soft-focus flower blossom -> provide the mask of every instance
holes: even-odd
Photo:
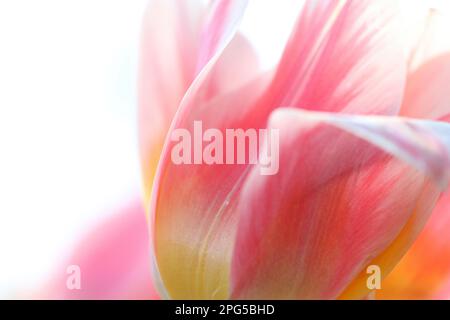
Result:
[[[242,1],[219,1],[207,12],[186,6],[184,1],[157,1],[146,17],[141,75],[140,126],[141,146],[146,189],[149,194],[161,148],[163,150],[154,182],[150,216],[154,257],[164,296],[174,298],[364,298],[368,293],[366,267],[374,264],[381,267],[383,276],[387,275],[412,244],[422,229],[450,178],[450,129],[447,122],[450,112],[446,91],[445,56],[423,60],[414,72],[405,56],[406,43],[401,38],[398,8],[393,1],[358,1],[306,1],[282,56],[273,72],[264,73],[249,62],[254,61],[252,51],[240,35],[232,37],[243,8]],[[198,119],[208,128],[272,128],[280,130],[280,172],[273,176],[260,176],[258,166],[242,165],[174,165],[169,154],[174,143],[164,137],[176,128],[192,129]]]
[[[31,298],[48,299],[157,299],[158,295],[152,285],[148,230],[146,226],[145,211],[140,199],[113,214],[107,221],[103,221],[95,228],[89,232],[75,248],[65,262],[60,265],[55,271],[50,282],[38,291],[32,294]],[[78,266],[80,273],[80,288],[76,289],[66,286],[72,273],[67,273],[69,266]]]

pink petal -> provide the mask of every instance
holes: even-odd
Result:
[[[450,107],[449,98],[450,85],[450,38],[446,35],[450,27],[449,16],[436,9],[423,10],[430,4],[423,2],[419,2],[413,5],[408,1],[405,9],[408,14],[413,13],[412,16],[419,12],[423,14],[422,22],[415,24],[419,26],[418,31],[412,33],[416,39],[413,43],[413,48],[409,63],[409,74],[407,80],[405,96],[401,112],[403,116],[441,120],[450,119]],[[409,28],[414,28],[414,25],[407,24]]]
[[[199,1],[192,1],[195,6],[187,6],[186,2],[174,0],[156,0],[151,2],[145,15],[142,37],[139,88],[139,116],[140,144],[145,187],[146,191],[149,192],[162,145],[172,118],[183,96],[196,74],[196,64],[203,9]]]
[[[399,111],[406,72],[404,59],[397,25],[398,7],[396,1],[307,1],[282,58],[268,96],[274,106],[290,106],[313,110],[370,114],[395,114]]]
[[[235,28],[241,19],[246,7],[248,3],[248,0],[243,0],[239,1],[233,0],[222,0],[213,2],[210,14],[207,18],[206,27],[203,32],[201,41],[202,45],[199,55],[198,64],[200,70],[210,61],[217,52],[222,52],[223,49],[236,32]]]
[[[200,0],[186,2],[181,0],[153,0],[144,18],[141,54],[139,88],[139,129],[141,156],[144,179],[144,187],[148,199],[150,192],[153,178],[167,132],[182,99],[198,74],[215,55],[219,55],[234,35],[236,25],[245,7],[246,1],[227,0],[217,1],[209,8],[203,6]],[[231,44],[233,56],[242,56],[238,62],[242,67],[242,81],[246,81],[257,67],[256,59],[252,49],[244,38],[240,36]],[[240,83],[229,83],[226,69],[220,68],[215,76],[209,89],[211,95],[216,91],[228,91]]]
[[[153,227],[155,256],[162,280],[169,296],[176,299],[223,298],[228,297],[228,281],[229,263],[236,219],[235,210],[235,197],[239,191],[239,182],[246,169],[245,165],[234,166],[228,165],[175,165],[171,159],[171,151],[175,143],[169,141],[164,155],[158,171],[153,198],[151,222]],[[211,128],[225,129],[227,125],[220,122],[234,123],[236,114],[226,112],[228,107],[253,105],[258,97],[264,82],[264,77],[259,81],[253,82],[228,95],[214,99],[209,103],[195,103],[196,109],[183,118],[181,126],[193,133],[193,119],[203,120],[204,130]],[[215,111],[215,117],[207,118],[209,114],[201,111],[209,108]]]
[[[410,0],[406,0],[405,7],[408,16],[414,11],[413,15],[417,15],[417,11],[422,13],[422,19],[418,21],[415,26],[408,24],[408,28],[415,28],[415,31],[410,33],[416,37],[412,44],[411,55],[409,61],[409,68],[412,72],[428,61],[442,55],[449,54],[450,52],[450,40],[448,36],[448,31],[450,27],[449,14],[436,8],[430,8],[430,4],[420,0],[412,6]]]
[[[409,117],[443,120],[450,118],[450,53],[427,61],[408,77],[404,101],[401,114]]]
[[[144,209],[139,199],[135,202],[119,211],[106,221],[101,223],[87,234],[77,246],[68,259],[55,272],[55,276],[51,283],[38,294],[38,298],[49,299],[154,299],[159,298],[152,286],[150,256],[150,243]],[[66,273],[67,267],[73,265],[80,266],[81,290],[70,290],[65,283],[70,275]]]
[[[390,153],[429,175],[437,183],[445,189],[450,178],[450,170],[449,166],[450,160],[450,134],[449,132],[450,124],[440,121],[423,121],[398,117],[368,116],[349,116],[341,114],[313,113],[307,113],[297,110],[287,108],[279,112],[283,113],[286,112],[297,118],[301,116],[314,120],[331,124],[356,136],[364,139]]]
[[[239,204],[236,209],[240,217],[232,264],[232,298],[328,299],[333,298],[362,298],[368,294],[366,267],[372,264],[380,265],[384,276],[401,257],[421,230],[439,195],[439,191],[432,179],[440,183],[447,182],[450,170],[449,151],[450,125],[438,123],[409,121],[386,117],[348,116],[305,112],[294,109],[281,109],[271,116],[270,128],[280,128],[280,172],[273,176],[261,176],[258,167],[254,168],[245,182]]]

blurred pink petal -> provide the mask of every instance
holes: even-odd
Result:
[[[266,98],[271,102],[272,106],[288,106],[314,110],[352,113],[396,115],[400,107],[406,67],[398,30],[398,19],[399,8],[396,1],[364,1],[306,1],[293,33],[280,62],[272,85]]]
[[[152,0],[145,16],[142,38],[139,89],[139,134],[144,186],[147,199],[149,196],[155,171],[167,132],[182,99],[196,77],[214,56],[221,53],[228,44],[235,31],[237,23],[247,2],[245,1],[227,0],[215,2],[207,8],[201,0],[187,2],[182,0]],[[241,80],[235,83],[229,81],[228,71],[226,67],[219,68],[209,88],[210,93],[229,90],[243,81],[247,80],[249,76],[257,66],[257,60],[250,45],[243,37],[239,35],[239,39],[233,42],[229,55],[233,59],[237,56],[242,57],[237,61],[241,66]]]
[[[418,118],[424,118],[447,121],[450,121],[450,53],[439,56],[427,61],[422,65],[408,77],[405,94],[405,98],[402,109],[401,115]]]
[[[421,12],[423,17],[420,21],[418,31],[413,33],[416,38],[412,45],[412,53],[410,57],[410,64],[405,92],[405,97],[401,112],[403,116],[423,118],[448,121],[450,110],[450,104],[447,99],[450,80],[450,39],[447,35],[447,31],[450,27],[450,21],[449,16],[437,7],[429,7],[434,3],[428,3],[416,0],[417,6],[411,6],[411,1],[407,0],[408,5],[407,13],[416,12]]]
[[[407,0],[408,12],[415,11],[423,11],[423,18],[417,23],[418,27],[416,32],[411,32],[415,36],[415,40],[412,45],[412,50],[409,61],[409,67],[410,71],[414,71],[423,64],[439,56],[449,54],[450,52],[450,39],[448,36],[448,31],[450,27],[449,12],[443,12],[440,8],[432,7],[432,2],[428,3],[424,1],[419,0],[417,4],[411,5],[411,1]],[[415,27],[413,24],[411,27]]]
[[[152,285],[151,272],[150,243],[144,208],[139,199],[118,212],[89,232],[76,247],[68,259],[56,270],[54,278],[49,285],[37,294],[37,298],[48,299],[155,299],[159,298]],[[75,289],[71,290],[65,285],[70,274],[66,273],[67,268],[72,265],[80,267],[81,290]]]
[[[232,272],[232,298],[272,298],[309,299],[362,298],[368,294],[365,270],[368,265],[376,264],[387,274],[411,245],[425,223],[440,193],[437,185],[448,182],[450,170],[450,126],[438,123],[410,121],[392,117],[348,116],[333,114],[310,113],[293,109],[279,109],[271,118],[270,127],[280,129],[280,172],[273,176],[262,176],[256,166],[246,180],[237,210],[240,215]],[[442,131],[433,126],[444,126]],[[363,281],[358,275],[364,273]],[[431,180],[425,175],[430,174]]]
[[[210,61],[217,52],[221,52],[228,42],[234,35],[236,31],[236,26],[240,21],[248,3],[248,0],[243,0],[239,1],[233,0],[223,0],[221,1],[215,1],[210,4],[212,7],[206,20],[205,27],[202,33],[202,36],[200,50],[197,60],[197,66],[199,71]]]

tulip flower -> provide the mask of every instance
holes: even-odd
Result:
[[[447,56],[428,58],[413,72],[404,53],[407,46],[401,37],[398,8],[393,1],[305,1],[283,54],[272,72],[264,72],[256,65],[248,66],[254,54],[235,29],[244,9],[241,1],[218,1],[203,18],[203,9],[186,8],[183,1],[154,2],[160,6],[149,11],[144,35],[140,95],[140,129],[143,170],[147,194],[151,192],[150,217],[153,257],[162,296],[170,298],[205,299],[231,298],[246,299],[357,299],[366,297],[372,289],[367,286],[367,266],[376,265],[381,269],[383,278],[391,271],[417,238],[447,186],[450,174],[450,107],[446,94]],[[170,138],[175,130],[182,129],[194,134],[195,121],[201,121],[204,127],[222,132],[228,129],[271,129],[279,131],[279,172],[274,175],[261,175],[260,164],[175,164],[170,156],[176,143]],[[199,20],[191,19],[190,10],[199,14]],[[158,27],[168,31],[163,37]]]

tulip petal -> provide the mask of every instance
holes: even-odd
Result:
[[[167,132],[182,99],[198,74],[215,55],[220,53],[233,37],[237,24],[247,1],[226,0],[218,1],[209,7],[203,6],[201,1],[163,0],[153,0],[146,13],[144,20],[141,54],[139,88],[139,131],[145,198],[148,199],[157,165]],[[255,54],[246,39],[240,36],[231,43],[230,55],[242,57],[237,63],[241,65],[242,79],[237,82],[230,82],[227,74],[228,70],[224,68],[219,69],[211,82],[209,96],[216,92],[231,90],[252,76],[257,66]]]
[[[412,41],[412,50],[409,61],[409,70],[414,71],[423,64],[430,60],[442,55],[450,54],[450,40],[447,34],[450,27],[449,15],[448,12],[444,12],[438,8],[430,8],[426,2],[418,0],[412,5],[410,0],[405,2],[405,8],[408,15],[412,12],[423,12],[423,17],[419,23],[416,23],[416,26],[408,24],[408,27],[417,29],[416,33],[415,31],[410,33],[415,36],[415,41]],[[424,9],[428,6],[427,10]]]
[[[155,192],[152,197],[151,218],[154,237],[154,247],[156,260],[162,280],[169,296],[176,299],[216,299],[228,297],[228,277],[233,235],[236,220],[234,209],[235,198],[239,191],[239,182],[246,169],[246,165],[208,165],[203,163],[176,165],[172,162],[171,151],[176,143],[169,141],[162,159],[155,182]],[[226,113],[229,106],[253,106],[267,82],[266,77],[262,77],[228,95],[214,99],[209,103],[196,103],[196,108],[184,118],[176,118],[182,123],[179,127],[189,131],[194,137],[193,119],[202,120],[205,132],[208,128],[225,129],[228,123],[233,123],[240,114]],[[201,113],[205,109],[215,110],[216,117],[204,118],[210,113]]]
[[[274,112],[269,127],[280,130],[280,172],[273,176],[261,176],[258,167],[254,168],[245,182],[237,209],[240,216],[232,263],[232,298],[330,299],[335,298],[362,298],[368,294],[366,267],[372,264],[380,265],[383,277],[401,257],[420,231],[439,196],[440,191],[433,179],[443,184],[442,176],[449,176],[449,143],[450,129],[448,125],[431,122],[419,122],[387,117],[349,116],[307,112],[294,109],[281,109]]]
[[[354,135],[364,139],[390,153],[429,175],[444,189],[447,187],[450,176],[450,170],[449,166],[450,160],[450,124],[442,121],[433,121],[409,119],[397,117],[367,116],[348,116],[340,114],[312,113],[304,113],[303,116],[331,124]],[[299,117],[303,113],[297,110],[286,108],[285,111],[295,114]]]
[[[450,120],[450,54],[439,56],[426,62],[408,77],[404,101],[401,113],[403,116],[419,118],[424,118],[440,120]]]
[[[409,74],[407,80],[405,95],[401,111],[401,116],[420,118],[424,118],[437,120],[450,121],[450,105],[449,101],[450,81],[450,41],[446,34],[450,26],[448,13],[443,12],[437,8],[431,9],[428,8],[429,4],[419,1],[412,6],[410,0],[405,3],[405,10],[408,15],[417,16],[417,12],[422,13],[423,17],[418,25],[418,31],[412,33],[416,39],[413,43],[412,50],[409,61]],[[410,27],[415,27],[410,23],[405,23]]]
[[[217,52],[222,52],[228,41],[225,39],[231,39],[234,35],[236,31],[235,28],[241,19],[246,7],[248,4],[248,0],[234,1],[236,0],[222,0],[213,2],[212,6],[215,7],[210,11],[210,15],[207,19],[206,27],[202,35],[201,47],[198,61],[199,71],[210,61]]]
[[[111,217],[89,232],[75,248],[64,265],[55,271],[56,276],[49,285],[38,293],[36,297],[42,299],[157,299],[158,295],[152,285],[150,257],[150,242],[144,209],[139,199],[130,205]],[[70,265],[78,266],[80,271],[80,281],[81,289],[72,291],[66,284],[70,275],[65,272]]]
[[[298,107],[311,110],[365,114],[397,114],[400,108],[406,72],[406,62],[403,55],[396,17],[400,14],[397,1],[351,1],[307,1],[278,67],[269,96],[265,98],[272,101],[272,105]]]
[[[445,283],[449,281],[450,277],[450,240],[448,231],[450,227],[450,193],[446,193],[441,197],[428,222],[425,228],[406,255],[383,282],[382,289],[376,296],[380,299],[431,299],[436,298],[439,291],[445,288]]]

